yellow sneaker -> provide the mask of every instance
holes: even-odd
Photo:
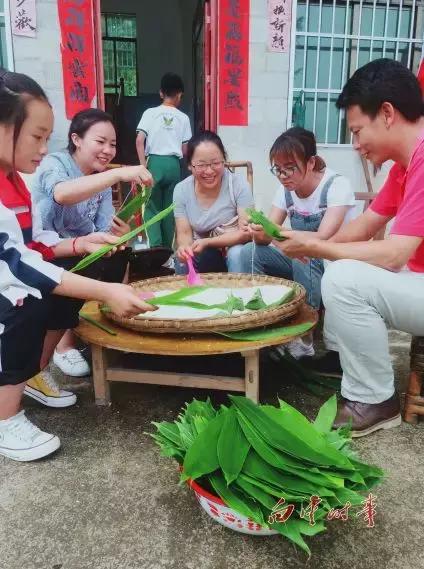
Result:
[[[28,380],[24,392],[24,394],[49,407],[59,408],[73,406],[76,402],[76,395],[68,391],[60,389],[50,372],[45,370]]]

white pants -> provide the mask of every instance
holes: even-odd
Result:
[[[424,273],[416,273],[405,270],[398,273],[394,273],[360,261],[350,260],[341,260],[330,264],[325,271],[322,282],[322,297],[326,309],[325,316],[324,335],[327,348],[339,352],[343,372],[342,387],[342,396],[350,400],[368,403],[379,403],[391,397],[394,392],[394,375],[389,354],[388,333],[386,326],[418,336],[424,336]]]

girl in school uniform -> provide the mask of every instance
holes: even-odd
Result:
[[[21,401],[26,382],[48,363],[57,340],[55,334],[73,326],[74,311],[66,311],[66,304],[74,299],[93,299],[105,302],[118,314],[130,316],[150,309],[130,286],[114,283],[105,283],[70,273],[48,261],[56,258],[91,253],[105,244],[117,242],[115,236],[101,232],[77,238],[61,240],[55,232],[42,230],[40,221],[32,205],[30,195],[17,171],[32,174],[47,152],[47,142],[53,127],[53,112],[45,94],[37,83],[25,75],[0,70],[0,379],[0,455],[19,461],[30,461],[49,455],[61,446],[59,438],[43,431],[27,419],[21,408]]]

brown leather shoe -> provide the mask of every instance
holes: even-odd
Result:
[[[352,425],[352,437],[362,437],[380,429],[386,429],[401,425],[400,404],[398,395],[395,393],[391,398],[378,404],[369,404],[343,399],[339,405],[337,415],[333,425],[334,429],[347,425],[351,419]]]

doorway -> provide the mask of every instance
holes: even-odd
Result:
[[[104,70],[99,75],[102,92],[98,98],[101,102],[103,94],[105,110],[112,114],[117,128],[118,143],[116,162],[128,164],[138,163],[135,145],[136,127],[143,112],[148,108],[160,104],[159,89],[161,76],[169,71],[179,74],[184,81],[185,89],[181,110],[189,115],[194,133],[203,128],[216,128],[214,105],[216,100],[213,95],[216,88],[216,76],[212,72],[214,66],[212,58],[216,58],[216,0],[117,0],[97,0],[95,4],[97,9],[97,19],[101,24],[96,40],[99,66]]]

